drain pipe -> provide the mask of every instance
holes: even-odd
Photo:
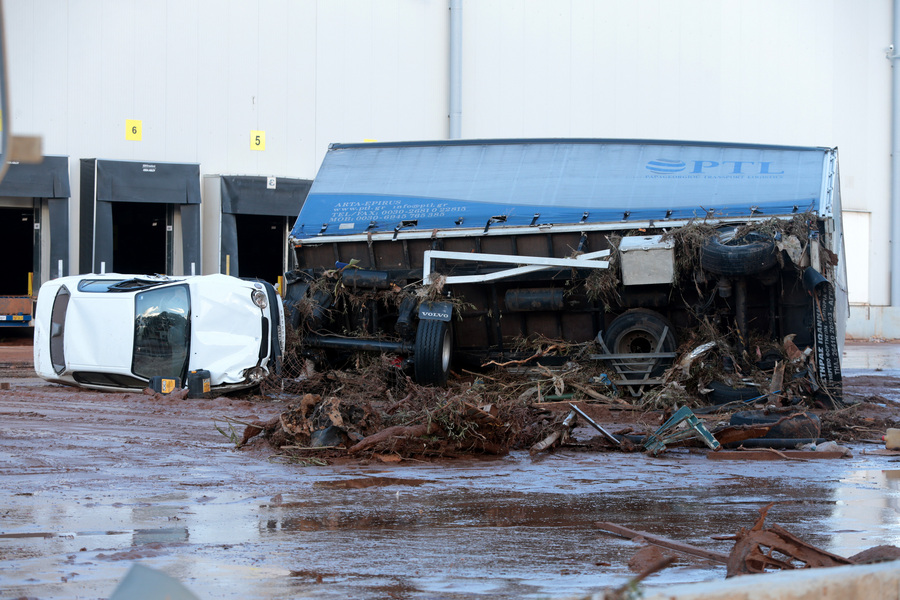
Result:
[[[457,139],[461,138],[461,92],[462,58],[462,0],[450,0],[449,43],[449,139]]]
[[[890,302],[892,307],[900,306],[900,71],[900,65],[897,61],[900,57],[900,0],[892,0],[893,16],[892,41],[888,54],[892,67],[891,128],[891,190],[890,201],[891,205],[890,224],[890,271],[891,275]]]

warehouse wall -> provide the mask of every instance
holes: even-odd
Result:
[[[13,129],[43,135],[46,153],[80,157],[201,163],[201,172],[312,178],[329,142],[446,138],[448,130],[448,0],[6,0]],[[854,300],[875,305],[889,305],[889,143],[891,0],[762,0],[750,2],[711,0],[569,0],[463,0],[462,137],[641,137],[839,146],[844,207],[868,215],[853,231],[870,237],[847,244],[849,271],[867,269],[869,277],[855,277]],[[141,120],[141,140],[126,139],[127,119]],[[265,132],[265,150],[251,149],[251,132]],[[73,190],[78,190],[78,170],[72,168]]]
[[[608,2],[509,2],[502,0],[482,0],[465,4],[463,58],[463,137],[536,137],[549,136],[688,139],[806,145],[839,146],[844,209],[871,212],[871,244],[853,240],[847,246],[849,271],[872,268],[866,290],[854,290],[855,298],[874,304],[889,304],[890,79],[891,65],[885,54],[891,39],[891,4],[887,0],[860,2],[845,0],[723,2],[719,0]]]

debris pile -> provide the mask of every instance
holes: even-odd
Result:
[[[587,358],[597,347],[547,339],[522,340],[518,352],[527,359],[488,362],[478,371],[454,371],[445,389],[415,385],[398,356],[353,354],[336,368],[318,372],[298,348],[300,338],[292,331],[281,375],[263,382],[262,395],[288,402],[287,410],[274,420],[246,424],[239,446],[259,436],[281,452],[299,456],[424,458],[484,454],[498,455],[521,448],[536,454],[562,446],[590,450],[643,451],[654,456],[677,446],[717,449],[753,448],[794,450],[805,443],[808,451],[830,439],[841,441],[870,437],[894,424],[886,422],[867,423],[852,399],[822,405],[827,389],[817,394],[809,352],[799,352],[788,335],[779,346],[748,341],[744,354],[737,357],[718,335],[709,321],[679,351],[675,360],[662,376],[666,384],[638,395],[615,384],[608,363]],[[579,426],[596,435],[592,438],[578,441],[575,431]],[[783,452],[774,457],[792,458]]]
[[[459,382],[445,389],[415,385],[389,357],[381,357],[350,371],[330,371],[310,374],[290,382],[282,381],[281,389],[296,388],[296,398],[280,416],[265,423],[253,423],[246,428],[241,445],[261,433],[273,447],[296,454],[332,455],[350,456],[452,457],[464,454],[502,454],[528,443],[536,434],[533,406],[504,395],[502,387],[485,385],[479,380]],[[288,392],[269,389],[266,394],[286,397]]]

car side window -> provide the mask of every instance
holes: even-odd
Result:
[[[93,279],[84,279],[78,282],[78,291],[83,292],[101,293],[108,292],[110,287],[119,284],[124,280],[117,280],[101,279],[97,280]]]
[[[190,348],[190,298],[188,285],[178,285],[148,290],[135,294],[135,341],[132,370],[137,376],[149,378],[156,376],[185,378]]]

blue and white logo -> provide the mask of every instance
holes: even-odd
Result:
[[[654,173],[661,174],[669,174],[681,172],[687,167],[684,161],[663,159],[657,159],[648,162],[646,166],[647,169]]]

